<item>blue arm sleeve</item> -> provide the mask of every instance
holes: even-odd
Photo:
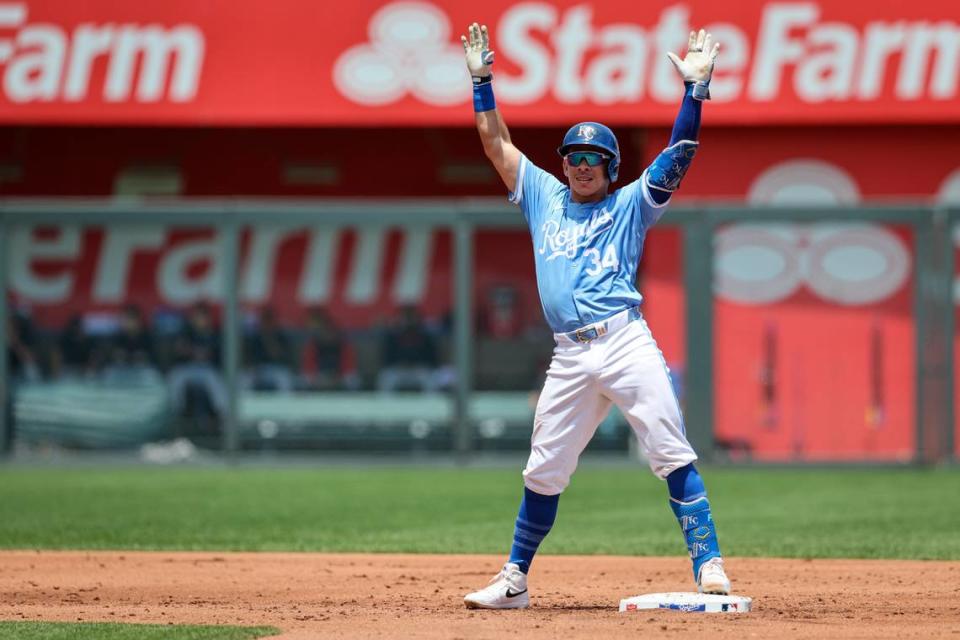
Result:
[[[685,92],[678,115],[675,121],[668,148],[683,140],[694,141],[698,139],[701,120],[702,102],[692,97],[693,83],[685,83]],[[670,197],[673,191],[666,191],[654,188],[650,190],[651,198],[658,204],[664,204]]]
[[[702,101],[692,98],[693,83],[685,83],[685,92],[678,115],[675,121],[668,147],[681,140],[690,140],[695,142],[698,138],[701,121]]]

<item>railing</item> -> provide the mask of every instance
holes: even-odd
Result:
[[[526,390],[484,391],[475,389],[476,339],[476,234],[496,228],[525,234],[525,222],[513,206],[487,201],[331,201],[287,202],[245,201],[191,201],[160,204],[61,201],[7,201],[0,205],[0,246],[9,258],[12,229],[27,227],[131,228],[153,225],[180,228],[215,228],[222,273],[220,296],[222,302],[221,369],[227,397],[219,433],[223,451],[236,452],[265,437],[277,446],[287,438],[295,447],[311,439],[325,441],[350,432],[362,442],[392,427],[434,448],[466,455],[510,433],[522,448],[532,414]],[[372,391],[295,393],[285,397],[241,389],[243,316],[238,288],[243,229],[264,224],[286,228],[325,226],[393,228],[421,225],[450,233],[452,283],[449,300],[453,313],[450,348],[455,376],[447,393],[386,395]],[[672,209],[655,228],[680,233],[682,251],[683,335],[686,353],[683,391],[688,437],[704,458],[717,451],[718,402],[735,381],[717,387],[717,349],[735,342],[717,338],[716,237],[730,225],[773,225],[867,224],[903,230],[910,241],[909,315],[914,339],[907,360],[913,363],[912,372],[893,370],[895,386],[912,385],[910,418],[901,421],[914,429],[909,454],[866,456],[866,460],[928,462],[956,459],[955,308],[956,249],[953,243],[960,225],[960,211],[919,207],[798,208],[706,207]],[[18,399],[17,411],[45,411],[43,387],[35,387]],[[0,360],[0,399],[5,407],[11,394],[6,357]],[[611,448],[624,448],[628,433],[622,421],[618,431],[609,431]],[[0,283],[9,291],[11,275],[7,258],[0,260]],[[807,455],[795,444],[785,459],[814,460],[821,454]],[[10,414],[0,414],[0,433],[10,433]],[[8,342],[6,323],[0,323],[0,344],[6,353]],[[891,386],[888,380],[874,383],[875,396]],[[7,296],[0,296],[0,316],[7,317]],[[51,386],[48,397],[66,397]],[[890,368],[879,355],[876,366]],[[10,447],[10,439],[4,437],[1,446]]]

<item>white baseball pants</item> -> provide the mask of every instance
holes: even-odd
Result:
[[[643,317],[583,344],[559,338],[536,409],[529,460],[523,473],[526,488],[544,495],[557,495],[566,488],[583,451],[613,404],[617,405],[630,424],[654,474],[663,479],[674,470],[695,461],[697,457],[686,438],[680,408],[662,355]]]

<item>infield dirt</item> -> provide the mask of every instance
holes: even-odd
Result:
[[[517,611],[481,611],[464,609],[462,595],[485,585],[503,559],[495,556],[364,554],[82,552],[14,551],[0,553],[0,620],[24,620],[267,625],[283,629],[283,640],[319,638],[519,638],[530,639],[674,637],[719,638],[948,638],[960,640],[960,562],[731,558],[726,563],[736,593],[754,597],[754,611],[747,614],[710,614],[664,611],[617,613],[619,598],[651,592],[693,590],[687,560],[680,558],[538,556],[530,581],[532,609]]]

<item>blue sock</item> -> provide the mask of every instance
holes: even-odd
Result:
[[[509,562],[517,564],[523,573],[528,573],[533,558],[540,544],[552,528],[558,510],[559,494],[550,496],[539,494],[525,487],[524,496],[519,509]]]
[[[667,478],[670,495],[670,505],[681,527],[693,565],[694,578],[698,579],[700,567],[708,560],[721,556],[719,545],[703,481],[695,467],[692,463],[671,473]]]
[[[670,497],[681,502],[690,502],[706,495],[705,487],[702,478],[693,463],[691,463],[675,470],[668,475],[666,479],[668,486]]]

